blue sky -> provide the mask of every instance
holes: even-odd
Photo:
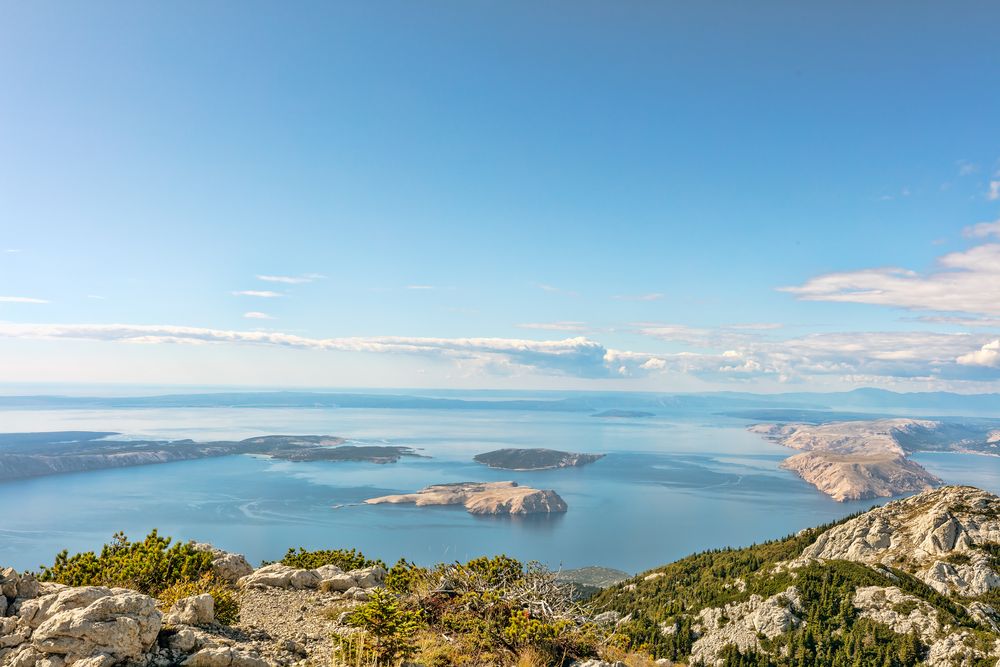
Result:
[[[864,386],[977,391],[1000,390],[1000,225],[1000,146],[1000,56],[995,35],[1000,9],[995,3],[712,3],[275,3],[33,3],[0,4],[0,382],[121,382],[246,385],[780,390]]]

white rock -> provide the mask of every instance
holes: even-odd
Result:
[[[155,600],[145,595],[129,591],[100,597],[84,607],[55,612],[36,628],[32,637],[32,644],[39,652],[60,655],[72,660],[106,654],[118,661],[129,659],[136,660],[153,645],[161,627],[161,614],[156,608]]]
[[[760,647],[759,636],[771,638],[795,628],[801,621],[795,612],[802,610],[797,588],[790,587],[783,592],[765,599],[758,595],[752,595],[746,602],[729,604],[721,608],[706,608],[699,613],[698,619],[701,635],[694,643],[692,649],[692,661],[707,664],[721,664],[720,654],[726,646],[733,645],[743,652]]]
[[[300,571],[295,568],[279,563],[274,563],[258,569],[251,573],[239,579],[239,585],[244,587],[253,585],[260,586],[267,586],[279,588],[288,588],[290,584],[290,580],[293,573]]]
[[[328,564],[317,568],[313,571],[320,577],[321,580],[326,580],[338,575],[343,574],[343,570],[337,566],[332,564]]]
[[[250,653],[229,647],[204,648],[189,657],[181,664],[185,667],[272,667],[270,663]]]
[[[353,588],[357,587],[357,581],[353,577],[348,574],[338,574],[325,579],[321,582],[322,589],[329,592],[344,592]]]
[[[214,600],[210,594],[202,594],[181,599],[174,603],[168,613],[164,618],[163,622],[170,625],[205,625],[213,623],[215,619],[214,612]]]
[[[382,585],[384,583],[387,573],[385,569],[378,565],[369,567],[353,570],[348,573],[357,582],[357,586],[367,589]]]

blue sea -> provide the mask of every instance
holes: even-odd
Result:
[[[226,439],[282,433],[339,435],[359,442],[404,445],[419,449],[426,458],[405,458],[395,464],[274,461],[263,457],[239,456],[36,478],[0,484],[0,565],[31,569],[50,562],[56,552],[97,549],[120,529],[136,539],[154,528],[177,539],[207,541],[257,560],[278,559],[288,547],[355,548],[391,563],[401,557],[424,564],[502,553],[563,568],[597,565],[638,572],[706,548],[747,544],[778,537],[873,506],[873,501],[837,504],[777,465],[791,452],[745,431],[744,421],[720,416],[686,416],[604,420],[577,413],[452,410],[199,408],[195,409],[38,410],[0,412],[0,429],[5,432],[67,430],[121,431],[123,438]],[[474,517],[460,508],[362,505],[364,499],[383,494],[414,491],[434,483],[510,479],[527,486],[555,489],[570,506],[565,515],[518,518]],[[535,472],[494,471],[471,461],[474,454],[502,447],[540,447],[607,454],[605,458],[583,468]],[[1000,458],[953,454],[923,454],[914,458],[949,483],[969,483],[1000,492]]]

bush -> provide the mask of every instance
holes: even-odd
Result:
[[[400,595],[416,593],[421,590],[425,590],[429,585],[430,572],[426,569],[415,565],[405,559],[400,559],[393,567],[388,570],[385,581],[385,586],[391,591]]]
[[[392,593],[382,589],[373,589],[368,601],[354,610],[347,618],[347,624],[360,629],[363,633],[359,644],[354,647],[361,655],[372,658],[375,665],[382,666],[393,665],[399,660],[409,657],[417,650],[413,639],[422,622],[420,611],[405,610],[397,598]]]
[[[157,598],[163,611],[168,611],[175,602],[184,598],[207,593],[212,596],[214,603],[215,618],[217,622],[226,625],[232,625],[238,622],[240,609],[237,595],[233,587],[208,574],[196,581],[190,581],[178,582],[164,589]]]
[[[345,571],[375,566],[385,567],[385,563],[380,560],[372,560],[365,557],[363,553],[354,549],[346,550],[339,549],[335,550],[326,550],[308,551],[301,547],[297,550],[289,548],[286,554],[281,560],[282,564],[301,569],[314,569],[326,565],[334,565]]]
[[[142,542],[131,542],[123,532],[115,533],[111,543],[104,545],[99,555],[90,551],[69,556],[65,549],[57,555],[52,566],[41,566],[38,580],[74,586],[96,585],[128,588],[156,597],[172,585],[183,582],[196,582],[212,571],[213,554],[195,550],[189,543],[171,543],[171,537],[160,537],[155,528]]]

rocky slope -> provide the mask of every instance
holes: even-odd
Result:
[[[463,505],[469,513],[480,515],[517,515],[559,513],[567,511],[567,504],[554,490],[541,490],[520,486],[511,480],[502,482],[470,482],[450,484],[432,485],[416,493],[384,496],[366,500],[366,504],[414,504],[418,506]]]
[[[474,460],[493,468],[517,471],[524,471],[541,470],[583,466],[603,458],[604,454],[588,454],[567,452],[556,450],[537,448],[507,448],[475,455]]]
[[[892,647],[894,664],[942,666],[955,664],[1000,665],[1000,497],[975,488],[953,486],[936,489],[885,505],[827,528],[807,530],[789,538],[744,549],[699,554],[636,577],[600,593],[594,604],[624,619],[621,629],[659,627],[659,633],[651,642],[657,655],[715,665],[740,664],[738,656],[768,655],[772,664],[788,665],[787,656],[811,651],[806,664],[833,665],[842,660],[881,661],[885,655],[876,646]],[[816,652],[816,645],[826,645],[825,653]]]

